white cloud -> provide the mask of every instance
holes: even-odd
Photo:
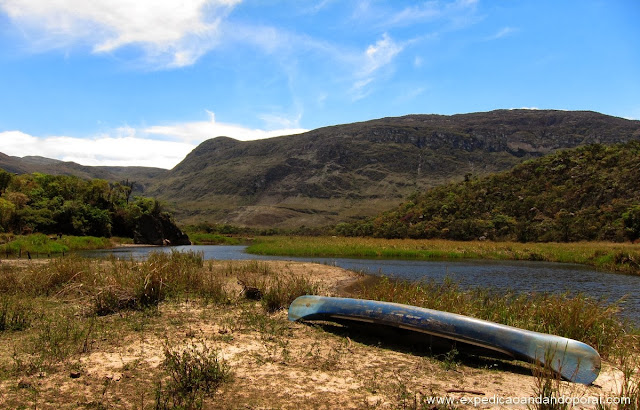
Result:
[[[225,136],[244,141],[268,138],[279,136],[295,134],[306,132],[306,129],[298,128],[283,128],[267,130],[261,129],[253,129],[234,124],[217,122],[214,113],[207,111],[209,115],[209,121],[184,122],[165,125],[159,125],[148,127],[142,130],[145,134],[168,137],[193,144],[196,144],[208,139],[220,136]]]
[[[166,0],[55,0],[0,0],[0,7],[9,17],[33,42],[36,48],[49,48],[66,47],[77,44],[89,44],[96,53],[110,52],[132,44],[141,48],[145,59],[154,64],[167,67],[185,66],[193,63],[202,55],[215,46],[218,27],[221,21],[241,0],[186,0],[182,1]]]
[[[20,131],[10,131],[0,132],[0,152],[14,156],[40,156],[79,163],[84,165],[137,166],[145,166],[165,168],[172,168],[202,141],[219,136],[226,136],[240,140],[253,140],[300,133],[308,130],[297,128],[291,128],[267,130],[246,128],[240,125],[216,122],[214,113],[209,112],[209,121],[184,122],[167,125],[159,125],[143,128],[123,127],[115,129],[107,133],[86,138],[63,136],[33,136]]]
[[[392,40],[387,33],[384,33],[381,39],[368,47],[365,53],[365,65],[363,71],[364,75],[368,75],[371,74],[380,68],[390,63],[397,54],[401,51],[403,47]]]
[[[375,44],[369,45],[363,55],[361,61],[361,68],[357,74],[357,78],[351,89],[354,100],[358,100],[369,95],[371,91],[366,89],[374,80],[377,72],[384,67],[390,64],[397,55],[403,50],[404,46],[395,42],[386,32]]]
[[[430,1],[432,2],[426,2],[422,4],[414,5],[405,8],[389,17],[385,24],[392,26],[414,24],[418,22],[423,22],[426,20],[431,20],[439,17],[443,14],[439,4],[436,2]]]
[[[1,151],[7,155],[20,156],[40,156],[79,163],[85,165],[102,165],[123,166],[132,165],[171,168],[186,156],[193,148],[192,144],[170,141],[153,141],[135,136],[114,136],[104,135],[91,138],[77,138],[64,136],[37,137],[17,131],[0,132]]]

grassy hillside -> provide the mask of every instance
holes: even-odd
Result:
[[[151,188],[150,194],[173,203],[181,220],[188,222],[208,221],[241,225],[284,228],[325,225],[377,214],[398,204],[411,193],[454,181],[462,181],[466,173],[481,176],[509,169],[525,160],[545,155],[559,149],[594,143],[612,144],[640,138],[640,122],[621,119],[591,112],[546,111],[538,110],[500,110],[491,112],[449,116],[433,115],[412,115],[323,128],[297,135],[243,142],[227,138],[217,138],[205,141]]]
[[[441,186],[413,196],[396,208],[364,222],[339,225],[339,232],[348,235],[367,235],[392,238],[410,237],[417,238],[438,238],[464,240],[481,239],[529,241],[565,241],[599,240],[614,241],[635,240],[640,237],[640,185],[637,180],[640,173],[640,142],[636,141],[613,146],[592,145],[572,150],[564,150],[548,156],[526,162],[509,171],[483,178],[469,178],[463,182]]]

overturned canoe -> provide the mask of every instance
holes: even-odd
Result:
[[[292,302],[288,311],[289,320],[350,320],[394,326],[478,346],[508,355],[516,359],[539,363],[547,366],[567,380],[589,385],[598,377],[601,364],[600,357],[596,350],[582,342],[558,336],[530,331],[451,313],[401,304],[359,299],[312,296],[301,296]]]

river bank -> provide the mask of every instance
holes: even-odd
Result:
[[[495,260],[516,260],[541,261],[582,264],[593,267],[599,270],[630,274],[640,275],[640,245],[627,243],[588,242],[570,243],[528,243],[481,241],[418,240],[406,239],[392,239],[341,237],[302,237],[274,236],[256,238],[246,251],[249,253],[263,255],[365,258],[388,258],[434,260],[482,259]]]
[[[404,289],[375,282],[362,284],[363,275],[332,266],[284,261],[205,261],[193,253],[167,253],[142,262],[119,260],[90,260],[70,257],[37,264],[28,261],[0,268],[0,300],[11,326],[0,332],[0,407],[35,407],[43,405],[62,408],[95,407],[153,408],[201,401],[204,408],[449,408],[455,405],[427,403],[433,398],[488,400],[481,408],[502,407],[490,401],[540,396],[545,378],[535,374],[529,364],[467,354],[459,347],[453,350],[408,342],[397,335],[372,334],[330,323],[308,324],[288,322],[285,308],[293,297],[302,292],[340,296],[357,296],[365,289],[375,290],[377,297],[396,297],[417,286]],[[569,298],[565,309],[554,304],[540,304],[552,321],[575,317],[575,328],[599,328],[612,338],[600,349],[605,361],[602,373],[593,386],[582,386],[551,379],[548,394],[561,394],[580,399],[619,396],[624,380],[620,358],[638,357],[635,337],[606,322],[593,323],[594,313],[576,317],[568,309],[570,305],[584,309]],[[527,320],[528,314],[512,303],[505,314]],[[242,285],[261,289],[262,300],[249,299]],[[186,370],[200,371],[202,378],[189,378]],[[455,291],[449,299],[462,301],[463,291]],[[483,301],[472,299],[458,305],[481,305]],[[473,406],[456,404],[459,409]],[[426,289],[425,296],[435,291]]]

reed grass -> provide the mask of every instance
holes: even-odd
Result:
[[[258,238],[247,250],[250,254],[325,257],[390,258],[434,260],[470,259],[521,260],[585,264],[601,270],[634,274],[640,274],[640,247],[635,244],[596,242],[562,243],[528,243],[481,241],[418,240],[412,239],[398,239],[327,237],[302,237],[277,236]]]

